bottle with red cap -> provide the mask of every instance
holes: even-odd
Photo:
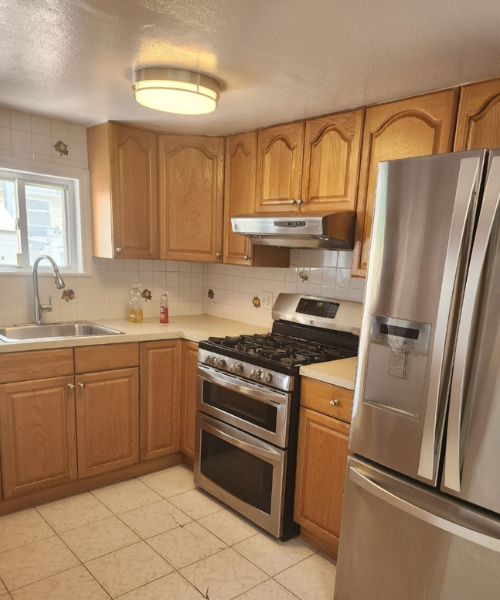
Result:
[[[168,310],[168,296],[167,292],[165,292],[161,294],[160,303],[160,323],[168,323],[169,321]]]

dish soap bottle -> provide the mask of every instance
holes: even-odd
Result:
[[[168,310],[168,296],[167,292],[165,292],[161,294],[160,305],[160,323],[168,323],[169,321]]]
[[[129,293],[130,294],[130,298],[127,309],[127,320],[134,323],[139,323],[143,322],[142,298],[142,294],[140,288],[140,284],[134,284]]]

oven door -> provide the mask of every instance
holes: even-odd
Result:
[[[196,419],[196,442],[194,468],[194,480],[197,485],[225,503],[276,537],[282,537],[284,507],[287,451],[276,448],[223,422],[198,412]]]
[[[199,363],[198,368],[197,409],[282,448],[286,448],[288,443],[289,415],[289,408],[291,393],[276,390],[212,368]]]

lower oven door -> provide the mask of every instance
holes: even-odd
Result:
[[[282,537],[284,507],[287,451],[276,448],[227,424],[197,412],[196,423],[196,442],[194,468],[194,480],[197,485],[225,503],[276,537]]]
[[[289,426],[291,393],[273,389],[228,373],[223,372],[199,363],[198,368],[197,409],[282,448],[287,447]]]

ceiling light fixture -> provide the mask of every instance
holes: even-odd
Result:
[[[181,114],[203,114],[211,112],[217,107],[220,94],[220,84],[211,77],[190,71],[171,68],[141,68],[133,72],[133,86],[135,98],[139,103],[150,108],[166,112]]]

